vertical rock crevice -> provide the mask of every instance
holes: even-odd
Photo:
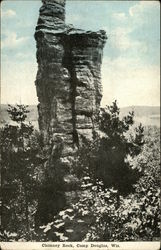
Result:
[[[75,105],[76,89],[77,85],[76,80],[76,73],[75,75],[73,60],[71,50],[72,52],[72,49],[70,45],[70,41],[68,37],[66,36],[65,36],[62,42],[64,47],[64,55],[62,63],[63,63],[64,69],[65,67],[68,71],[70,76],[71,90],[71,105],[72,121],[71,119],[73,130],[73,146],[75,146],[75,144],[78,148],[79,144],[79,140],[78,135],[76,129],[76,114]]]

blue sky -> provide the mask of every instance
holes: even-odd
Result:
[[[139,105],[159,105],[159,101],[160,67],[159,63],[160,45],[160,7],[159,1],[88,1],[67,0],[66,5],[66,23],[72,23],[75,27],[87,30],[97,30],[102,29],[106,30],[108,38],[104,51],[102,70],[102,74],[103,94],[102,105],[110,104],[116,98],[120,106]],[[2,2],[1,11],[1,35],[1,61],[2,59],[1,67],[2,71],[1,76],[1,103],[13,103],[20,102],[28,104],[36,104],[37,100],[34,82],[36,78],[37,67],[36,58],[36,44],[34,38],[34,32],[39,13],[39,9],[41,5],[41,1],[37,0],[6,0]]]

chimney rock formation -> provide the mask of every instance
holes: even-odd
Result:
[[[100,103],[102,96],[101,73],[101,68],[103,49],[107,38],[105,32],[101,30],[97,32],[87,31],[76,29],[71,25],[65,25],[65,0],[42,0],[43,4],[41,8],[35,34],[35,38],[37,43],[37,55],[38,69],[36,81],[37,94],[39,103],[38,107],[39,117],[39,126],[45,143],[49,144],[52,142],[56,143],[61,138],[63,141],[64,148],[63,152],[64,156],[72,155],[73,147],[78,146],[81,136],[91,139],[93,130],[97,128],[97,124],[95,121],[95,117],[99,111]]]

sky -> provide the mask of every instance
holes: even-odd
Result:
[[[102,1],[90,0],[66,0],[66,23],[72,24],[77,28],[96,31],[102,29],[106,31],[108,38],[105,46],[102,67],[102,79],[103,91],[102,106],[109,105],[116,99],[120,107],[136,105],[160,106],[160,98],[160,5],[159,1],[112,1],[106,0]],[[36,54],[36,43],[34,39],[34,33],[39,13],[39,9],[42,4],[40,0],[4,0],[1,5],[1,103],[9,103],[38,104],[36,92],[35,83],[37,69]]]

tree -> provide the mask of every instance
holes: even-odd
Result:
[[[39,132],[35,130],[31,123],[26,122],[27,115],[29,112],[26,105],[19,105],[13,106],[9,105],[8,112],[12,122],[12,124],[6,124],[1,130],[1,145],[2,179],[2,226],[3,234],[0,234],[4,241],[17,240],[33,240],[38,239],[39,226],[50,221],[64,206],[66,201],[65,200],[64,192],[65,188],[64,178],[64,174],[68,171],[61,160],[62,150],[62,145],[61,141],[55,146],[52,142],[44,147],[43,141]]]
[[[16,106],[13,106],[9,104],[8,107],[7,111],[12,121],[14,121],[18,123],[19,125],[19,123],[23,123],[27,117],[27,115],[29,112],[28,108],[27,110],[28,106],[28,105],[17,104]]]
[[[97,179],[102,180],[105,188],[114,187],[114,189],[118,190],[118,206],[119,204],[119,195],[126,195],[133,191],[133,184],[135,184],[141,175],[141,174],[137,168],[132,168],[128,159],[137,155],[141,152],[142,147],[144,143],[144,136],[143,134],[144,130],[141,124],[135,129],[133,135],[129,132],[134,123],[134,113],[132,112],[126,116],[121,119],[119,115],[120,111],[117,104],[115,100],[112,105],[101,109],[100,113],[97,119],[101,133],[94,133],[94,138],[93,142],[88,142],[84,137],[83,144],[78,152],[78,153],[75,165],[76,171],[80,178],[88,174],[95,184]]]
[[[31,240],[32,236],[30,229],[34,227],[34,220],[33,216],[36,206],[36,192],[40,178],[39,177],[39,166],[42,164],[43,160],[41,156],[41,149],[39,145],[39,135],[34,130],[33,126],[29,123],[25,122],[27,115],[28,111],[27,106],[23,105],[19,105],[13,106],[9,105],[8,112],[11,120],[15,122],[15,125],[7,124],[1,129],[1,151],[2,173],[2,215],[3,213],[2,222],[2,227],[10,232],[15,232],[18,234],[26,233],[26,238]]]

